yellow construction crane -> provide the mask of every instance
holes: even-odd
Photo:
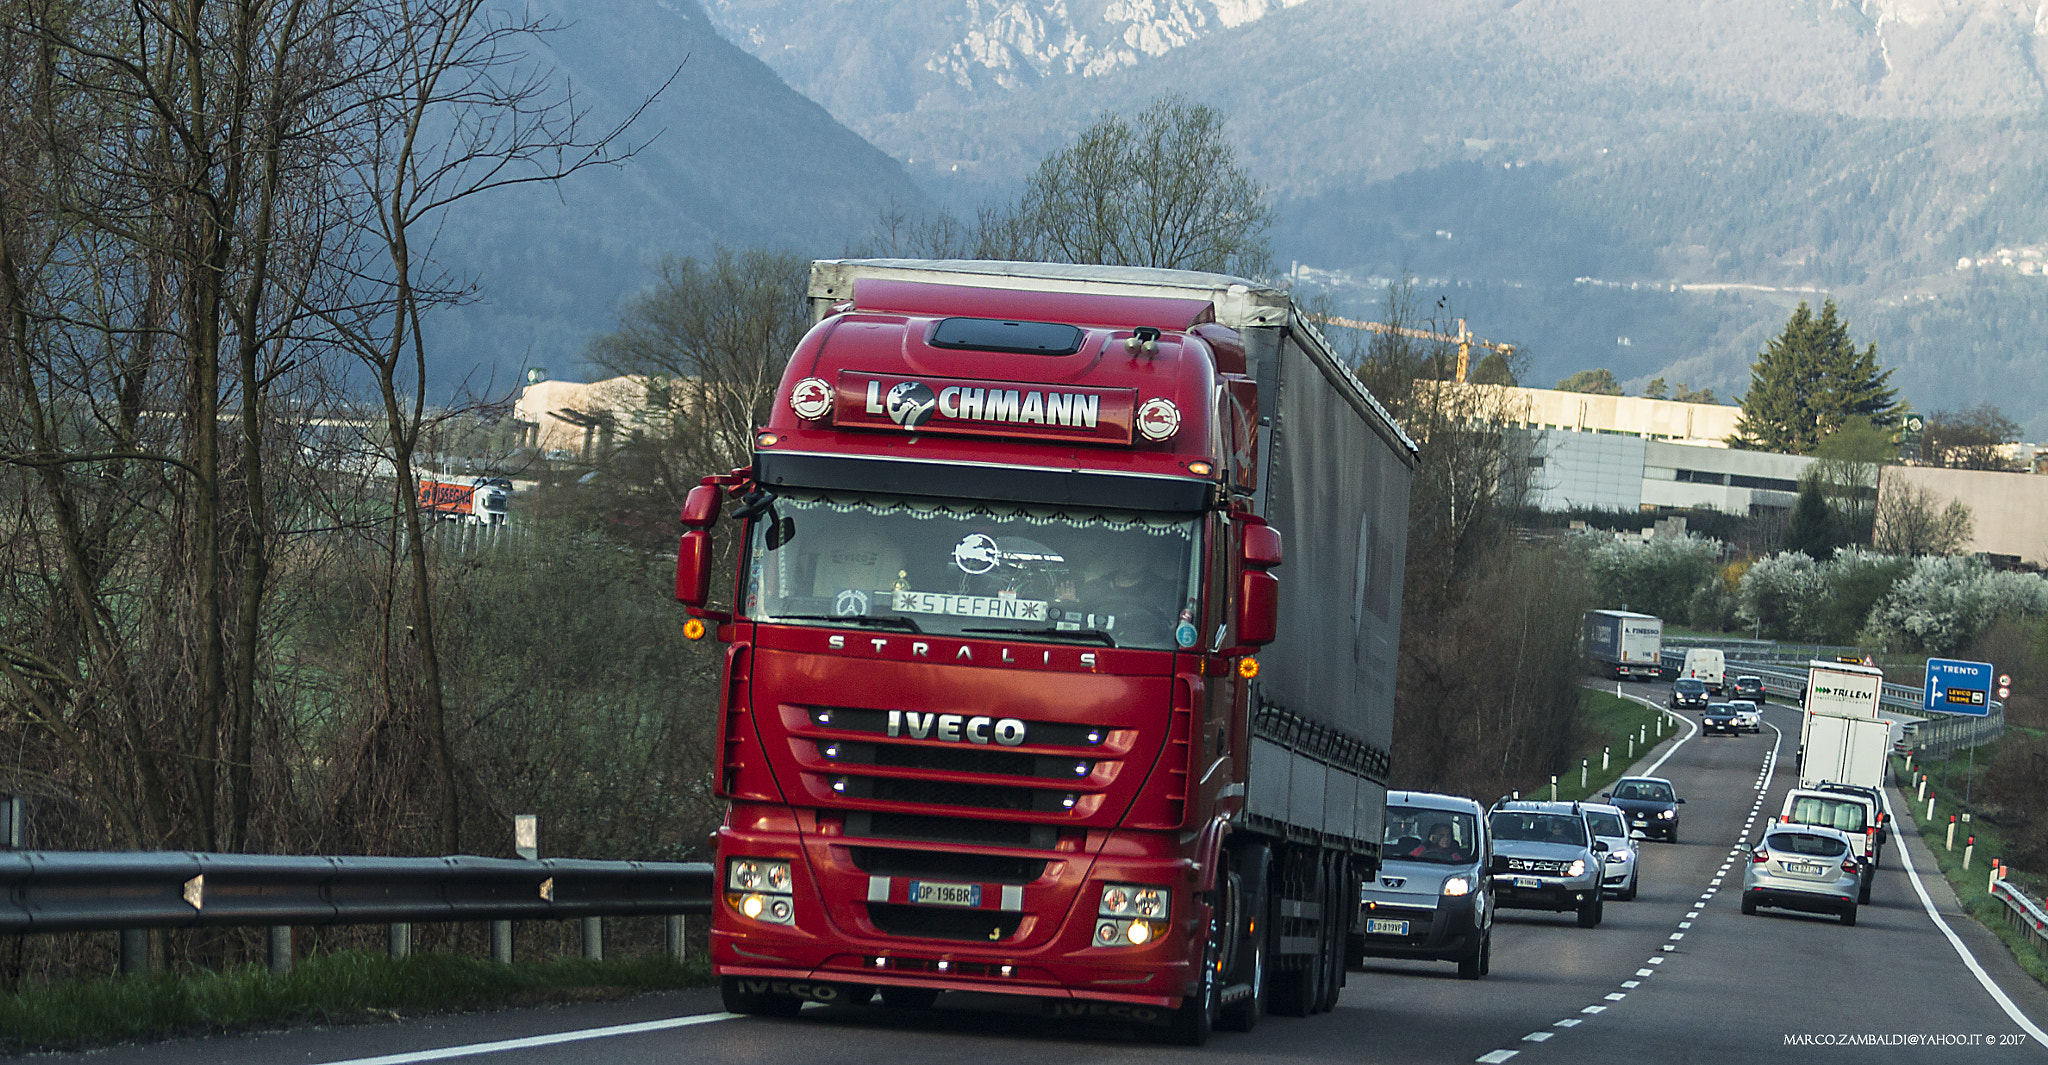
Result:
[[[1379,322],[1361,321],[1335,317],[1321,317],[1319,321],[1326,324],[1366,330],[1370,332],[1403,336],[1416,339],[1454,343],[1459,346],[1455,380],[1460,383],[1466,382],[1470,361],[1470,349],[1475,345],[1500,353],[1504,359],[1513,354],[1513,345],[1486,340],[1472,335],[1464,319],[1457,319],[1457,334],[1442,334],[1410,327],[1395,326]]]

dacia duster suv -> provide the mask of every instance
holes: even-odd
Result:
[[[1494,847],[1491,869],[1496,907],[1576,912],[1580,928],[1597,927],[1603,916],[1602,876],[1606,844],[1596,839],[1583,808],[1577,803],[1516,800],[1499,802],[1488,816]]]

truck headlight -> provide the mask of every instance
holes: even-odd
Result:
[[[746,918],[773,924],[794,925],[794,913],[791,864],[787,861],[750,858],[732,858],[727,863],[727,903],[738,913]]]
[[[1104,885],[1098,915],[1106,917],[1127,917],[1158,921],[1166,920],[1170,910],[1171,889],[1163,886],[1109,883]]]
[[[1447,897],[1460,897],[1468,894],[1472,888],[1469,878],[1462,876],[1451,876],[1444,881],[1441,890],[1443,895]]]
[[[1164,931],[1171,904],[1171,889],[1166,886],[1106,883],[1103,887],[1099,906],[1097,928],[1091,944],[1098,947],[1141,946],[1157,939]]]

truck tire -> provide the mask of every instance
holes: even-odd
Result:
[[[1212,906],[1212,915],[1198,970],[1196,994],[1185,997],[1173,1014],[1165,1031],[1167,1041],[1181,1046],[1200,1047],[1207,1043],[1213,1031],[1219,1012],[1218,1003],[1220,991],[1217,967],[1222,955],[1224,933],[1220,906]]]
[[[1334,1011],[1343,986],[1345,971],[1343,958],[1358,893],[1354,888],[1350,893],[1352,909],[1344,906],[1345,889],[1351,881],[1342,856],[1329,855],[1323,861],[1325,891],[1321,941],[1322,951],[1318,958],[1318,965],[1323,977],[1321,990],[1316,1003],[1316,1013]]]
[[[1303,871],[1299,850],[1281,855],[1281,873],[1274,886],[1274,920],[1270,923],[1273,957],[1278,963],[1278,969],[1271,977],[1269,1012],[1278,1016],[1307,1017],[1313,1013],[1319,984],[1317,977],[1321,959],[1313,956],[1283,954],[1277,949],[1288,920],[1281,916],[1291,886],[1296,898],[1313,903],[1320,902],[1320,882],[1313,867]]]
[[[1220,1008],[1216,1026],[1225,1031],[1246,1032],[1253,1030],[1267,1010],[1269,958],[1268,937],[1277,924],[1273,919],[1273,894],[1270,888],[1270,852],[1264,846],[1255,846],[1241,853],[1234,863],[1237,869],[1234,879],[1244,897],[1237,910],[1244,915],[1247,926],[1236,931],[1244,938],[1236,952],[1237,960],[1227,984],[1250,984],[1250,995]]]
[[[762,992],[751,992],[743,989],[741,978],[728,976],[721,980],[721,995],[725,1011],[737,1014],[778,1017],[796,1017],[804,1001],[794,996]]]

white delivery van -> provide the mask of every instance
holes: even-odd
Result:
[[[1693,648],[1687,650],[1679,676],[1694,678],[1703,682],[1713,694],[1723,694],[1725,687],[1725,665],[1723,652],[1716,649]]]

